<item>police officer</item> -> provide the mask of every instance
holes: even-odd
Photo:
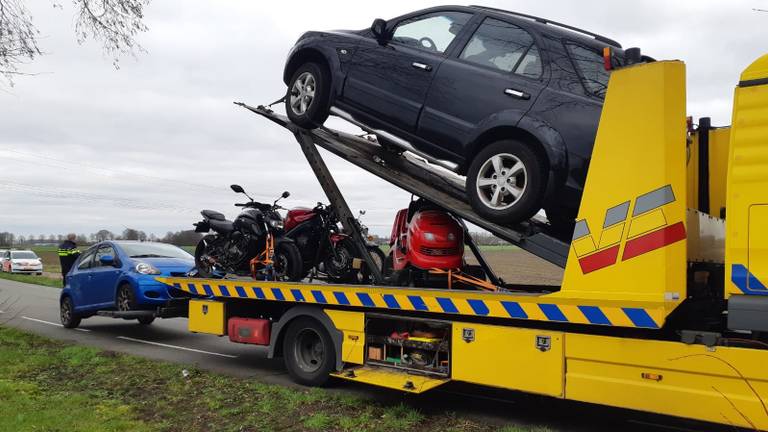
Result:
[[[80,254],[80,252],[77,247],[75,234],[69,234],[66,240],[58,246],[58,255],[60,260],[62,276],[62,282],[63,286],[66,286],[65,278],[74,263]]]

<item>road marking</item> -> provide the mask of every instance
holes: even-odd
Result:
[[[166,344],[150,341],[138,339],[122,336],[117,336],[118,339],[158,346],[163,347],[176,349],[193,352],[218,356],[230,358],[236,358],[239,356],[233,355],[225,354],[201,350],[185,347],[173,345]]]
[[[64,326],[58,323],[46,321],[38,319],[25,316],[21,316],[21,318],[27,320],[40,323],[55,326],[64,328],[62,327]],[[79,331],[84,332],[91,332],[91,330],[78,328],[73,329]]]

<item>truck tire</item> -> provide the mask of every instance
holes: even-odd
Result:
[[[515,140],[502,140],[493,143],[486,147],[476,155],[471,164],[467,176],[466,191],[469,203],[478,214],[495,223],[507,225],[515,224],[528,220],[540,210],[543,201],[547,178],[546,165],[539,155],[526,144]]]
[[[300,384],[308,386],[322,386],[326,384],[330,377],[329,375],[334,368],[336,359],[335,346],[325,327],[317,321],[308,317],[298,317],[290,323],[283,340],[283,352],[285,364],[289,374],[294,381]]]
[[[60,303],[60,320],[63,327],[69,329],[76,328],[81,324],[81,319],[75,312],[73,303],[70,297],[67,296],[62,299]]]
[[[322,126],[329,114],[330,106],[330,98],[331,80],[328,72],[322,65],[312,62],[307,62],[298,67],[293,74],[289,82],[285,98],[285,107],[288,118],[295,124],[303,128],[312,129]]]

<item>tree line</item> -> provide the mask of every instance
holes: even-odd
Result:
[[[76,234],[76,242],[79,244],[90,244],[108,240],[158,241],[183,246],[187,246],[196,245],[202,235],[191,230],[185,230],[174,232],[169,231],[163,237],[159,237],[153,233],[148,234],[144,231],[131,228],[127,228],[120,233],[114,233],[105,229],[89,234]],[[62,234],[18,235],[8,232],[0,232],[0,247],[26,246],[40,244],[60,243],[67,238],[67,234]]]

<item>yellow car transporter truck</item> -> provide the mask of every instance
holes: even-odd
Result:
[[[246,318],[268,323],[261,331],[270,356],[283,356],[291,376],[300,383],[320,385],[331,376],[419,394],[452,380],[768,431],[768,352],[764,334],[768,329],[768,55],[746,68],[735,91],[732,127],[712,129],[704,118],[696,130],[686,127],[685,65],[679,61],[660,61],[633,65],[612,72],[573,239],[570,243],[553,240],[533,225],[516,230],[482,222],[467,206],[434,183],[432,193],[418,188],[418,179],[376,171],[393,165],[363,154],[362,146],[377,147],[365,140],[330,129],[302,130],[266,108],[250,108],[294,132],[308,157],[320,158],[314,145],[322,146],[409,191],[418,191],[457,216],[480,225],[528,251],[565,267],[563,285],[539,290],[507,284],[497,292],[383,286],[381,278],[375,286],[296,283],[230,279],[167,278],[162,281],[193,294],[189,304],[189,330],[225,336],[234,319]]]

